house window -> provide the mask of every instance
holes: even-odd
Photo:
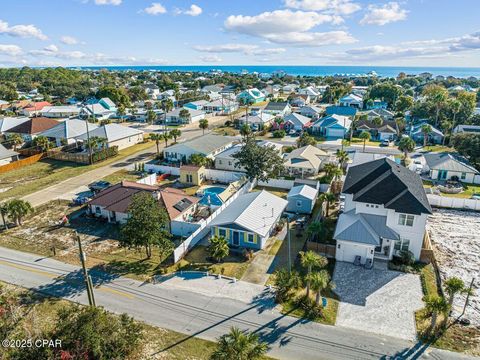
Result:
[[[296,202],[296,206],[299,207],[303,206],[302,205],[302,201],[301,200],[297,200]]]
[[[232,164],[231,160],[230,162],[229,160],[228,165],[231,166]]]
[[[219,164],[221,165],[222,164],[222,160],[218,160]]]
[[[466,174],[467,173],[463,172],[461,174],[461,179],[464,180],[466,179]]]
[[[408,226],[413,226],[414,219],[414,215],[402,214],[400,214],[398,223],[399,225]]]
[[[249,243],[255,243],[254,236],[254,234],[249,234],[251,233],[247,234],[247,237],[246,242]]]
[[[100,207],[96,207],[95,212],[97,214],[101,214],[101,208]]]
[[[226,230],[224,229],[219,229],[219,235],[220,237],[224,237],[225,239],[226,235]]]
[[[405,250],[409,250],[410,239],[400,239],[395,242],[394,249],[397,251]]]

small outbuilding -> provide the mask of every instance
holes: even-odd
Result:
[[[287,200],[288,202],[286,210],[288,212],[300,214],[311,214],[315,205],[318,193],[318,189],[308,185],[299,185],[291,188],[287,196]]]

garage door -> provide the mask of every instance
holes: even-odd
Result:
[[[356,255],[361,256],[361,262],[364,263],[369,250],[367,247],[351,243],[341,242],[339,250],[337,246],[336,259],[340,261],[350,262],[354,262]]]
[[[344,135],[344,133],[342,129],[336,129],[330,128],[328,129],[327,130],[327,137],[332,138],[342,138]]]

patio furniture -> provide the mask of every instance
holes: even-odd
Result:
[[[356,266],[360,266],[361,264],[361,256],[357,255],[356,257],[355,255],[354,265]]]
[[[366,269],[372,269],[373,267],[373,260],[371,259],[366,259],[365,268]]]

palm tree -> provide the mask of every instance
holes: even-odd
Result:
[[[432,102],[436,109],[435,126],[438,126],[440,111],[446,101],[448,97],[448,93],[446,89],[442,86],[433,84],[434,85],[429,85],[425,87],[423,92],[426,97]]]
[[[46,151],[51,148],[51,143],[47,137],[42,135],[39,136],[34,138],[32,142],[32,143],[35,147],[39,147],[42,151]]]
[[[155,141],[157,150],[157,157],[159,154],[159,142],[164,139],[163,138],[162,134],[152,133],[150,135],[150,139]]]
[[[156,119],[157,119],[157,115],[154,110],[150,109],[147,112],[147,121],[149,124],[153,124]]]
[[[21,226],[23,218],[30,213],[33,213],[34,209],[29,202],[19,199],[13,199],[7,203],[8,215],[10,218],[14,220],[17,226]]]
[[[321,200],[326,202],[326,212],[325,217],[327,217],[328,219],[329,214],[329,210],[331,202],[333,202],[336,198],[336,197],[333,193],[327,192],[328,193],[323,193],[319,196]]]
[[[191,116],[190,112],[186,109],[181,109],[179,113],[179,117],[182,119],[183,123],[190,123]]]
[[[316,297],[315,302],[317,306],[321,303],[320,302],[321,292],[328,288],[330,284],[330,276],[327,270],[322,270],[319,272],[315,272],[310,274],[310,279],[312,290],[316,292]]]
[[[431,125],[427,124],[425,124],[421,126],[421,132],[423,133],[424,137],[424,141],[423,146],[426,147],[427,145],[428,139],[428,135],[432,132],[432,128]]]
[[[310,294],[310,290],[311,284],[310,278],[309,278],[313,268],[321,268],[325,267],[328,263],[328,261],[325,257],[321,256],[310,250],[306,252],[300,251],[301,263],[302,266],[307,269],[306,284],[306,297],[308,298]]]
[[[252,133],[252,131],[251,127],[247,124],[243,124],[240,128],[240,134],[245,137],[246,137]]]
[[[316,240],[318,235],[319,235],[323,234],[325,229],[322,223],[317,221],[314,221],[309,224],[306,230],[306,235],[307,233],[308,238]]]
[[[2,221],[4,225],[5,229],[9,229],[8,228],[6,217],[8,215],[9,211],[8,207],[8,203],[4,203],[0,204],[0,214],[2,218]]]
[[[165,131],[167,128],[166,119],[167,113],[171,111],[172,110],[174,106],[173,101],[169,98],[167,99],[162,100],[162,108],[164,112],[164,125]]]
[[[429,295],[424,300],[426,305],[426,309],[431,316],[431,323],[428,331],[429,335],[435,328],[438,316],[438,314],[447,314],[450,308],[448,302],[442,297]]]
[[[383,124],[383,120],[382,118],[378,116],[379,117],[375,117],[372,121],[372,123],[378,127],[382,125]]]
[[[175,143],[177,142],[177,138],[181,137],[182,132],[180,131],[182,130],[176,129],[172,129],[170,132],[170,134],[173,138]]]
[[[413,152],[415,148],[415,141],[409,137],[403,137],[400,141],[398,147],[398,149],[404,153],[404,163],[408,156],[408,153]]]
[[[299,274],[295,270],[291,271],[286,268],[282,268],[274,272],[274,287],[276,292],[276,296],[277,302],[283,302],[288,296],[290,292],[297,289],[301,287],[301,279]]]
[[[229,249],[228,242],[223,236],[219,236],[215,235],[210,238],[209,243],[209,250],[211,257],[215,259],[217,261],[215,262],[219,262],[223,259],[229,255]]]
[[[229,333],[221,336],[218,340],[218,343],[216,349],[211,356],[211,360],[256,360],[261,359],[268,349],[267,343],[260,341],[259,336],[253,333],[243,332],[239,329],[235,327],[232,327]]]
[[[459,293],[463,293],[467,291],[467,290],[464,283],[462,279],[455,277],[454,277],[447,279],[444,284],[446,291],[449,296],[448,301],[449,306],[452,307],[455,295]]]
[[[21,135],[16,133],[13,133],[7,136],[7,141],[11,143],[13,146],[13,150],[15,151],[17,150],[17,146],[23,143],[24,141],[24,140]]]
[[[161,138],[164,140],[165,144],[165,147],[169,146],[168,145],[168,140],[172,138],[171,134],[168,132],[164,132],[161,134]]]
[[[208,129],[208,120],[206,119],[201,119],[199,122],[199,128],[202,129],[202,134],[204,135],[206,129]]]
[[[395,119],[396,127],[397,137],[400,138],[401,134],[405,127],[405,119],[402,117],[398,117],[396,118]]]
[[[371,139],[371,135],[370,132],[366,131],[362,131],[359,136],[359,138],[363,140],[363,152],[365,152],[366,141],[369,141]]]
[[[337,149],[336,153],[336,157],[339,162],[341,168],[343,169],[344,164],[349,160],[348,154],[345,150]]]
[[[326,177],[330,179],[334,177],[335,170],[339,168],[338,167],[336,164],[332,163],[326,163],[323,167]]]
[[[453,115],[453,119],[451,127],[451,129],[454,129],[456,125],[456,115],[460,112],[462,105],[462,103],[456,99],[454,99],[450,101],[450,109]],[[450,140],[452,135],[450,131]],[[444,139],[445,141],[445,136]]]

